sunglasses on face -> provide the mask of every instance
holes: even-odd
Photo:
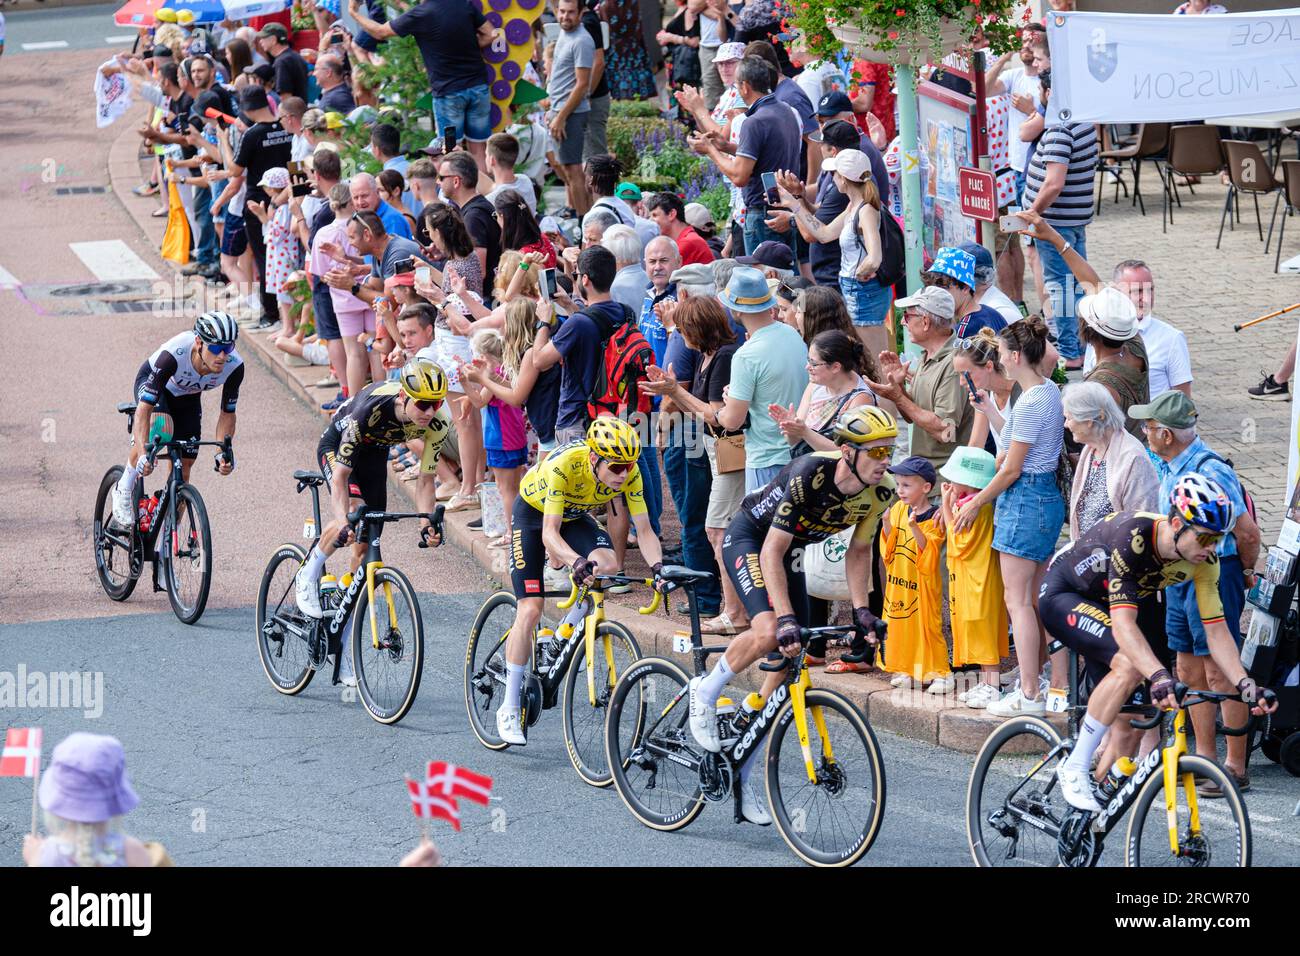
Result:
[[[893,450],[892,446],[878,446],[862,450],[869,458],[879,461],[888,461],[892,456]]]
[[[435,411],[442,405],[442,400],[425,400],[411,399],[412,404],[418,409],[422,411]]]
[[[627,474],[634,467],[636,463],[631,463],[613,462],[602,458],[598,460],[612,472],[620,475]]]
[[[1221,533],[1196,533],[1195,537],[1198,544],[1203,547],[1217,546],[1223,539],[1225,535]]]
[[[234,343],[221,344],[211,343],[206,343],[206,349],[215,355],[223,355],[231,353],[234,348]]]

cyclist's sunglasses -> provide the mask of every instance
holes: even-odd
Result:
[[[1203,547],[1216,546],[1222,541],[1225,536],[1223,533],[1209,533],[1199,532],[1195,534],[1198,545]]]
[[[604,458],[598,459],[611,471],[616,474],[627,474],[637,464],[634,462],[625,463],[621,462],[613,462]]]
[[[428,400],[410,399],[415,407],[423,411],[433,411],[438,409],[442,404],[444,400]]]
[[[893,450],[892,446],[879,446],[860,450],[865,454],[872,459],[880,461],[888,461],[892,456]]]
[[[230,354],[234,349],[234,342],[222,344],[214,343],[206,343],[206,349],[214,354]]]

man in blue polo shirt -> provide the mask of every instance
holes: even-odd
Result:
[[[1253,585],[1261,538],[1259,526],[1247,507],[1244,490],[1232,467],[1196,436],[1197,410],[1189,397],[1172,388],[1156,396],[1149,404],[1130,406],[1128,416],[1141,422],[1161,481],[1160,503],[1165,511],[1175,482],[1185,474],[1197,473],[1217,483],[1230,498],[1238,517],[1232,532],[1226,535],[1218,546],[1219,590],[1228,627],[1239,647],[1242,642],[1240,627],[1246,589]],[[1230,693],[1236,690],[1211,659],[1191,582],[1171,586],[1165,590],[1167,639],[1170,650],[1177,652],[1178,678],[1192,687]],[[1217,760],[1214,707],[1202,706],[1190,709],[1199,754]],[[1225,768],[1234,775],[1240,790],[1248,789],[1245,737],[1228,737]],[[1241,726],[1247,719],[1247,707],[1239,703],[1223,704],[1223,721],[1227,726]],[[1197,792],[1204,797],[1222,797],[1222,791],[1201,786]]]
[[[353,206],[357,212],[373,211],[379,216],[389,235],[395,235],[409,240],[413,238],[409,224],[402,213],[380,199],[376,179],[369,173],[356,173],[349,181],[350,192]]]
[[[772,94],[773,72],[769,63],[761,57],[747,56],[741,60],[736,72],[736,88],[746,106],[738,144],[723,143],[712,137],[693,133],[689,141],[695,151],[710,158],[729,181],[741,188],[745,206],[743,233],[746,254],[751,254],[762,241],[771,240],[792,244],[793,232],[779,233],[767,226],[768,198],[762,184],[762,174],[783,171],[798,172],[800,168],[802,139],[800,124],[794,112]]]

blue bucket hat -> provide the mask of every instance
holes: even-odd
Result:
[[[725,292],[720,297],[723,303],[734,312],[747,313],[760,313],[774,308],[776,303],[767,281],[762,272],[755,268],[747,266],[738,266],[733,272]]]
[[[933,273],[945,275],[963,284],[969,289],[973,290],[976,284],[974,275],[975,265],[975,257],[962,249],[953,247],[943,247],[937,251],[933,262],[928,271]]]

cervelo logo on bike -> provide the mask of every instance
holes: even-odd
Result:
[[[359,569],[352,581],[334,614],[331,618],[329,628],[332,635],[340,630],[347,618],[355,599],[361,588],[365,583],[365,574]]]
[[[761,735],[781,704],[788,698],[788,690],[787,685],[783,683],[773,693],[756,719],[746,731],[732,753],[733,762],[739,763],[743,762],[744,756]]]
[[[1155,747],[1135,772],[1130,776],[1095,821],[1095,827],[1104,832],[1110,820],[1121,813],[1136,789],[1141,786],[1154,770],[1162,762],[1163,747]]]

